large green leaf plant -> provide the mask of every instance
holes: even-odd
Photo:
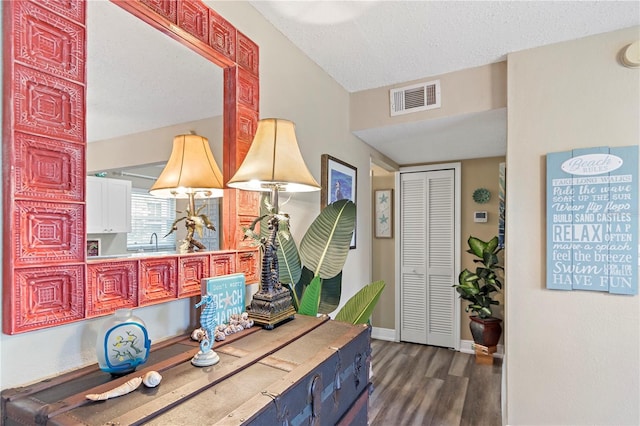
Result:
[[[502,288],[502,283],[498,275],[498,271],[504,269],[499,263],[498,253],[502,250],[498,245],[498,236],[486,242],[476,237],[470,236],[468,240],[469,249],[466,251],[477,257],[474,261],[477,265],[475,272],[465,269],[459,274],[459,283],[454,285],[458,293],[460,298],[469,302],[465,312],[473,312],[483,319],[488,318],[492,316],[492,306],[500,303],[492,298],[492,294]]]
[[[282,283],[290,288],[296,310],[299,314],[315,316],[319,313],[327,314],[334,311],[340,303],[342,276],[342,269],[346,261],[356,221],[356,205],[350,200],[338,200],[324,208],[312,223],[301,240],[299,250],[291,235],[289,225],[289,219],[286,214],[278,213],[279,229],[277,237],[278,247],[279,278]],[[261,197],[261,216],[245,231],[246,235],[258,240],[265,237],[267,228],[265,221],[274,212],[268,201],[268,197]],[[254,232],[257,222],[261,222],[261,236]]]

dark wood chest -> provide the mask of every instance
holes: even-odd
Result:
[[[296,315],[295,319],[272,330],[253,328],[228,336],[225,341],[216,343],[214,349],[220,357],[220,363],[210,367],[194,367],[189,360],[200,348],[186,336],[154,346],[147,363],[130,375],[115,378],[94,366],[75,371],[27,387],[8,389],[2,392],[2,412],[4,425],[127,425],[131,424],[176,425],[216,424],[225,425],[367,425],[370,354],[370,333],[368,328],[330,320]],[[100,402],[87,401],[85,394],[100,393],[154,369],[164,377],[157,388],[141,387],[129,394]]]

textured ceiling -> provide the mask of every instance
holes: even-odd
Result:
[[[250,1],[252,5],[290,40],[348,91],[353,92],[396,84],[505,60],[508,53],[628,27],[640,24],[640,1],[372,1],[368,2],[324,1]],[[506,110],[489,112],[358,131],[355,135],[401,165],[503,155],[506,151]]]
[[[508,53],[640,24],[640,1],[352,1],[250,1],[252,5],[289,39],[347,90],[351,92],[380,87],[505,60]]]

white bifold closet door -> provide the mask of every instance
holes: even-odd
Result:
[[[454,324],[455,304],[459,303],[453,285],[455,281],[455,174],[453,169],[408,173],[403,173],[400,178],[400,220],[401,298],[400,315],[401,327],[400,340],[410,342],[446,347],[456,347]]]

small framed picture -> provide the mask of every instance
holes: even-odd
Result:
[[[375,238],[393,238],[393,190],[391,189],[375,190],[374,206],[375,214]]]
[[[321,157],[321,208],[324,209],[327,205],[332,203],[341,199],[347,199],[357,204],[357,168],[347,163],[324,153]],[[354,233],[350,246],[351,250],[356,248],[356,233],[354,229]]]
[[[93,238],[95,239],[87,239],[86,246],[87,253],[87,257],[91,257],[100,256],[101,254],[101,239],[97,239]]]

